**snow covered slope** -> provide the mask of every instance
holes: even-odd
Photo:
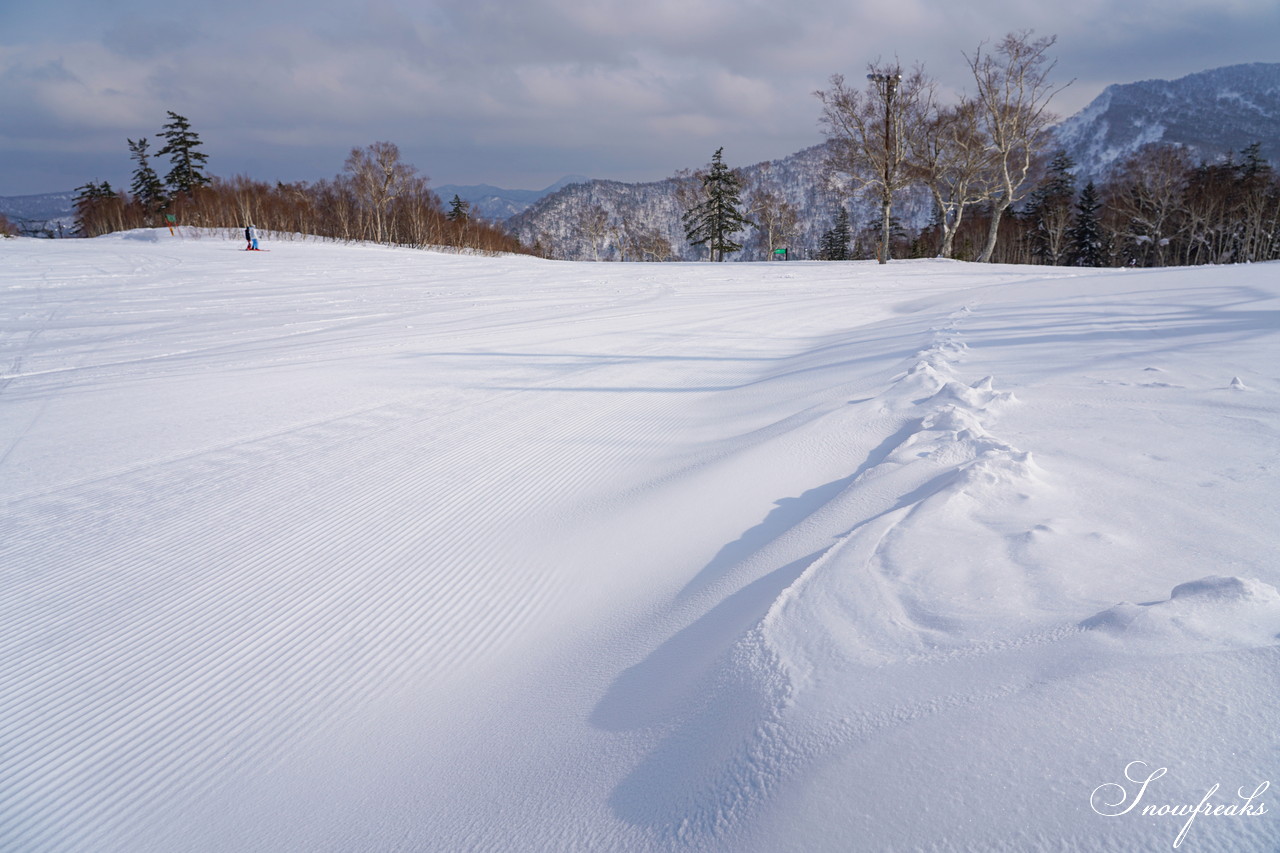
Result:
[[[1280,266],[1138,271],[1002,267],[954,263],[576,264],[297,242],[245,254],[237,241],[139,232],[92,240],[0,242],[0,849],[8,851],[602,851],[1165,850],[1272,851],[1280,837],[1270,784],[1280,762],[1277,470],[1280,454]]]

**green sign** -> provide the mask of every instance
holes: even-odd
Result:
[[[171,214],[167,214],[166,219],[171,223],[176,223],[176,216]]]
[[[777,255],[786,255],[788,250],[784,248],[785,249],[779,249],[775,250],[774,254]]]

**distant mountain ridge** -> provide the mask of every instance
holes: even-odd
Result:
[[[565,176],[543,190],[506,189],[486,184],[476,185],[443,185],[433,189],[447,205],[454,195],[470,203],[473,213],[489,221],[501,222],[527,209],[540,199],[571,185],[591,181],[586,176]]]
[[[1261,156],[1280,167],[1280,63],[1251,63],[1212,69],[1173,80],[1151,80],[1108,86],[1093,102],[1055,128],[1056,143],[1076,161],[1076,175],[1083,180],[1104,178],[1112,169],[1144,145],[1156,142],[1186,147],[1194,160],[1212,162],[1256,142],[1261,144]]]
[[[0,196],[0,212],[26,236],[58,236],[69,235],[74,227],[75,216],[74,203],[77,194],[74,190],[44,194],[13,196]]]

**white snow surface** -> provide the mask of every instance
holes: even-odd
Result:
[[[576,264],[286,240],[247,254],[235,240],[144,231],[90,240],[0,240],[0,846],[4,851],[1137,851],[1275,851],[1280,844],[1273,783],[1280,765],[1280,491],[1280,265],[1117,272],[953,263]]]

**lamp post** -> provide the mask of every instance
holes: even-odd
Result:
[[[879,263],[884,264],[888,263],[890,252],[890,227],[893,173],[897,158],[894,153],[893,143],[892,102],[896,89],[902,78],[901,73],[896,70],[892,73],[869,73],[866,79],[875,82],[885,105],[885,115],[884,132],[885,139],[883,184],[882,189],[882,236]]]

